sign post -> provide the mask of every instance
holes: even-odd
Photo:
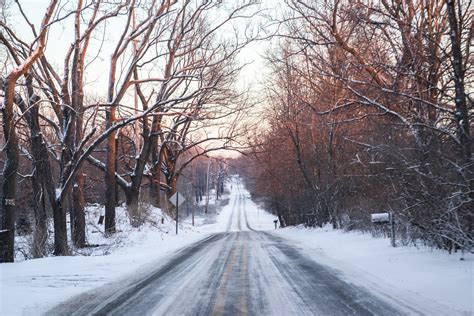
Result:
[[[185,201],[185,197],[182,195],[181,195],[177,190],[175,194],[171,196],[170,201],[176,208],[176,234],[178,234],[178,222],[179,210],[179,206]]]

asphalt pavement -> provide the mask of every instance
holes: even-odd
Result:
[[[126,280],[121,280],[73,298],[49,311],[47,315],[306,315],[400,315],[405,314],[397,309],[397,305],[382,299],[361,288],[344,281],[337,272],[310,259],[288,242],[267,232],[254,230],[248,220],[245,207],[247,196],[240,192],[233,201],[232,212],[225,232],[212,235],[177,252],[167,261],[144,271],[137,271],[136,275]]]

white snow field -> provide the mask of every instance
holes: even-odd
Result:
[[[345,233],[327,228],[319,229],[306,229],[302,227],[288,228],[275,230],[273,221],[276,217],[265,212],[254,203],[238,178],[233,178],[228,204],[221,210],[213,223],[207,224],[203,217],[195,220],[202,226],[192,227],[189,219],[184,220],[178,235],[174,235],[174,221],[161,215],[160,210],[153,209],[150,222],[139,228],[131,228],[127,223],[126,214],[123,208],[118,208],[118,237],[105,239],[92,224],[100,212],[100,207],[90,207],[89,212],[94,218],[88,228],[88,242],[104,245],[89,251],[88,256],[53,257],[23,261],[18,263],[0,264],[0,315],[37,315],[45,312],[54,306],[76,295],[99,287],[107,283],[140,275],[163,263],[180,249],[218,232],[246,231],[252,229],[266,231],[285,240],[292,246],[321,265],[329,266],[336,271],[341,279],[367,290],[380,298],[390,301],[409,313],[416,311],[428,315],[472,315],[474,296],[473,270],[474,256],[466,253],[462,262],[459,254],[450,255],[425,248],[418,249],[406,247],[391,248],[389,240],[373,238],[369,235],[357,233]],[[268,289],[269,294],[277,290]],[[235,211],[244,208],[245,212]],[[161,224],[162,216],[166,221]]]

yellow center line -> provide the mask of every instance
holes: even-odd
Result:
[[[237,249],[241,242],[237,241],[237,245],[238,246],[234,245],[231,253],[231,257],[227,264],[224,272],[218,289],[219,289],[218,295],[215,302],[212,315],[217,316],[223,315],[225,304],[225,297],[227,284],[234,267],[237,260]]]
[[[242,252],[241,263],[241,271],[240,276],[242,287],[241,285],[240,298],[240,311],[241,315],[248,315],[247,296],[248,292],[247,294],[248,289],[247,282],[248,281],[247,276],[248,258],[247,245],[246,243],[242,243],[242,249],[241,254]]]

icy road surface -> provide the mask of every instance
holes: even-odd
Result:
[[[374,315],[386,315],[417,314],[417,312],[399,304],[383,301],[365,290],[345,282],[330,268],[320,265],[305,256],[281,239],[268,233],[254,230],[248,219],[246,207],[247,195],[245,190],[235,190],[231,200],[232,206],[225,232],[214,234],[179,251],[165,263],[150,271],[141,271],[133,278],[110,284],[91,292],[80,295],[56,307],[46,314],[51,315],[83,315],[88,314],[109,315]]]

